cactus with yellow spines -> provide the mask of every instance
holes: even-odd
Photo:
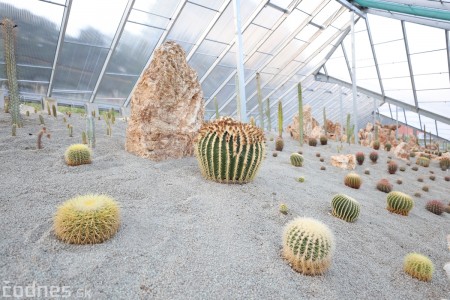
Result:
[[[447,171],[445,170],[450,169],[450,158],[448,157],[442,157],[439,162],[440,167],[443,171]]]
[[[403,267],[405,272],[411,276],[418,279],[422,281],[431,281],[434,270],[434,266],[431,260],[427,257],[421,254],[417,253],[410,253],[404,257],[404,262]]]
[[[312,218],[303,218],[299,217],[291,221],[284,227],[283,240],[283,257],[288,260],[294,270],[306,275],[319,275],[325,273],[331,264],[334,247],[334,237],[328,226],[319,221]]]
[[[255,126],[237,121],[229,117],[222,117],[224,118],[203,124],[196,139],[194,149],[202,175],[207,179],[223,183],[246,183],[254,179],[260,167],[265,150],[265,141],[264,132],[259,128]]]
[[[429,167],[430,161],[431,160],[425,157],[421,156],[422,157],[418,157],[416,161],[416,164],[424,167]]]
[[[101,243],[109,239],[118,231],[120,224],[120,210],[117,202],[113,199],[105,195],[83,195],[70,199],[59,206],[55,215],[53,228],[56,235],[62,241],[73,244],[92,244]]]
[[[351,197],[344,194],[338,194],[333,197],[331,204],[332,208],[332,214],[337,217],[348,222],[354,222],[358,218],[360,211],[360,205],[356,200]]]
[[[392,191],[387,194],[387,210],[393,213],[399,214],[402,215],[407,216],[414,205],[414,202],[412,198],[408,195],[404,193],[397,191]]]
[[[344,182],[346,186],[356,189],[359,189],[362,183],[362,181],[359,175],[353,172],[352,172],[345,176]]]
[[[292,153],[290,157],[290,160],[292,165],[297,167],[301,167],[303,166],[303,162],[304,160],[303,156],[297,153]]]
[[[70,166],[76,166],[84,164],[90,164],[92,161],[91,155],[91,151],[88,146],[87,146],[83,144],[74,144],[70,146],[69,146],[66,151],[64,156],[65,158],[65,162]]]

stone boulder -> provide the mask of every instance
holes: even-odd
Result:
[[[395,156],[398,158],[405,160],[408,160],[409,158],[411,149],[409,144],[405,142],[401,142],[395,147],[393,151]]]
[[[310,105],[303,105],[303,133],[305,142],[309,138],[316,138],[316,139],[320,138],[322,128],[320,127],[319,122],[312,117],[312,109]],[[285,129],[294,139],[299,140],[299,117],[297,112],[293,118],[292,123]]]
[[[347,154],[349,155],[339,155],[331,156],[331,164],[336,167],[348,170],[352,170],[355,169],[356,165],[356,160],[355,155],[351,154]]]
[[[181,46],[171,41],[163,43],[155,52],[153,60],[140,79],[138,85],[131,98],[131,114],[127,129],[126,150],[139,156],[157,161],[172,158],[180,158],[193,155],[194,151],[193,145],[195,138],[204,118],[204,107],[203,94],[195,71],[187,64],[185,52]]]

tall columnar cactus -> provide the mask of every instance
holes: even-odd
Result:
[[[417,253],[411,253],[406,255],[404,259],[404,265],[403,263],[404,271],[409,275],[422,281],[431,281],[434,270],[434,266],[431,260],[427,257],[421,254]]]
[[[74,144],[70,146],[69,146],[66,151],[64,156],[65,158],[65,162],[70,166],[76,166],[84,164],[90,164],[92,161],[91,155],[91,151],[86,145],[82,144]]]
[[[332,208],[332,214],[337,217],[348,222],[354,222],[358,218],[360,211],[360,206],[358,202],[354,199],[344,194],[338,194],[333,197],[331,204]]]
[[[268,98],[267,97],[266,104],[266,113],[268,124],[268,130],[270,133],[272,129],[271,126],[272,126],[271,119],[270,102],[270,99]]]
[[[108,196],[104,195],[83,195],[68,200],[58,207],[57,211],[54,217],[54,223],[53,228],[57,237],[62,241],[73,244],[92,244],[101,243],[111,238],[118,231],[120,224],[120,209],[116,201]]]
[[[408,195],[398,191],[393,191],[387,194],[387,210],[393,213],[394,213],[406,216],[408,215],[410,210],[413,208],[414,204],[412,198]]]
[[[281,99],[278,103],[278,127],[279,137],[282,138],[283,128],[283,112]]]
[[[237,116],[238,120],[242,122],[243,118],[243,117],[241,114],[241,102],[240,93],[239,78],[237,73],[235,76],[235,82],[236,94]]]
[[[37,149],[41,149],[43,148],[42,143],[42,138],[44,134],[48,137],[46,138],[50,138],[50,133],[47,133],[46,128],[47,127],[43,127],[39,133],[38,132],[37,141]]]
[[[351,130],[350,126],[351,116],[350,114],[347,114],[346,132],[347,137],[347,141],[350,146],[351,138]]]
[[[303,156],[297,153],[292,153],[290,157],[291,164],[294,166],[299,167],[303,166],[303,162],[304,160]]]
[[[17,78],[17,72],[15,42],[15,35],[14,28],[18,26],[13,23],[13,21],[7,18],[4,18],[1,23],[3,30],[3,34],[4,56],[6,67],[6,73],[9,95],[8,109],[11,114],[12,118],[12,124],[16,124],[17,127],[23,127],[23,123],[22,118],[20,114],[20,105],[19,90]]]
[[[264,133],[261,129],[246,123],[242,123],[228,117],[224,117],[202,125],[197,136],[194,148],[202,175],[207,179],[223,183],[245,183],[253,180],[257,173],[264,156],[265,146],[265,140]]]
[[[330,266],[335,246],[333,234],[327,226],[321,222],[312,218],[299,218],[290,221],[284,228],[283,239],[283,255],[289,262],[295,271],[308,275],[319,275],[324,273]]]
[[[359,175],[353,172],[351,173],[347,174],[344,180],[344,184],[349,187],[356,189],[359,189],[362,183],[362,181]]]
[[[52,114],[56,119],[57,117],[57,109],[55,104],[53,104],[52,107]]]
[[[326,115],[326,108],[324,105],[323,110],[323,120],[324,124],[323,126],[324,134],[327,135],[328,127]]]
[[[376,124],[374,124],[375,137],[375,141],[378,141],[379,137],[378,134],[379,128],[378,130],[378,125]]]
[[[424,143],[425,149],[427,147],[426,140],[426,127],[424,123],[424,130],[423,128],[424,138]]]
[[[298,97],[299,123],[299,136],[300,146],[303,146],[304,133],[303,130],[304,130],[303,125],[303,107],[302,94],[302,90],[301,83],[299,83],[298,86]]]
[[[260,85],[260,74],[258,73],[256,73],[257,91],[258,105],[260,121],[260,126],[263,131],[264,129],[264,120],[263,103],[261,90]]]
[[[89,147],[94,148],[95,148],[96,139],[95,136],[95,120],[93,116],[88,115],[86,119],[86,130],[88,141],[88,143]]]
[[[215,115],[216,119],[219,119],[220,117],[218,102],[217,103],[217,98],[215,95],[214,99],[215,113],[216,111]]]

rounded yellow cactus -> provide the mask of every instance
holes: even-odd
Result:
[[[101,243],[112,237],[118,230],[120,223],[120,213],[118,204],[115,200],[106,195],[83,195],[68,200],[58,207],[57,211],[54,218],[54,230],[58,238],[65,242],[73,244],[90,244]]]
[[[411,253],[406,255],[404,261],[404,271],[413,277],[418,279],[422,281],[429,281],[432,279],[432,275],[434,271],[434,266],[431,260],[427,257],[421,254],[417,253]]]
[[[76,166],[84,164],[89,164],[92,162],[91,155],[91,151],[88,146],[87,146],[83,144],[74,144],[70,146],[69,146],[65,152],[65,162],[70,166]]]

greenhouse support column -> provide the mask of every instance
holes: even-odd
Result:
[[[351,17],[351,34],[352,56],[352,88],[353,100],[354,130],[355,144],[359,144],[358,131],[358,119],[357,102],[356,104],[357,98],[356,77],[356,63],[355,42],[355,17],[354,19],[355,14],[356,13],[352,12]]]
[[[237,118],[242,122],[247,122],[246,100],[245,89],[244,73],[243,50],[243,45],[241,27],[241,14],[240,10],[241,2],[240,0],[233,0],[234,17],[236,33],[236,44],[237,48],[236,55],[237,70],[238,78],[239,89],[240,105],[240,116]]]
[[[399,124],[398,117],[398,106],[396,106],[396,127],[395,138],[398,139],[398,128]]]
[[[376,109],[377,111],[376,106],[376,100],[377,99],[373,98],[373,123],[375,126],[376,120]]]
[[[341,85],[339,91],[340,99],[339,97],[340,103],[340,113],[341,129],[344,124],[344,120],[343,103],[343,96],[342,87]]]

